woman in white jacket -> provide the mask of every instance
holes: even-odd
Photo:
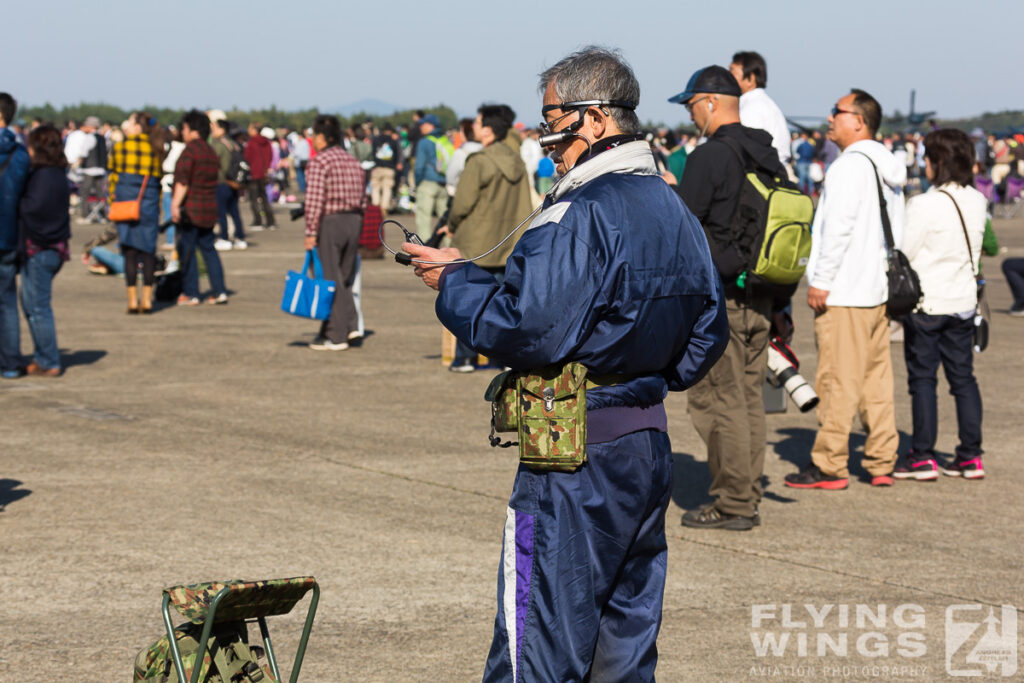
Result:
[[[982,402],[973,370],[973,320],[977,299],[976,279],[986,216],[986,198],[972,186],[973,147],[968,136],[960,130],[946,129],[932,132],[925,139],[926,175],[933,188],[907,202],[902,249],[920,278],[923,297],[917,309],[904,319],[904,353],[912,402],[913,428],[912,449],[894,471],[894,478],[924,481],[937,479],[940,468],[945,475],[976,479],[984,477],[981,443]],[[937,370],[942,363],[956,406],[959,440],[953,462],[938,462],[934,453],[937,436]]]

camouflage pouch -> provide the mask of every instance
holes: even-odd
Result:
[[[586,367],[575,361],[562,366],[554,366],[518,376],[516,382],[516,416],[518,420],[518,437],[521,463],[534,470],[545,471],[574,472],[586,461]]]

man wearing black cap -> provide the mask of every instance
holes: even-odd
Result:
[[[695,427],[707,445],[713,503],[683,515],[684,527],[747,530],[760,523],[757,507],[761,497],[766,430],[762,393],[773,302],[772,296],[745,286],[742,278],[748,258],[740,245],[747,242],[740,233],[737,211],[747,169],[759,168],[774,176],[787,177],[772,144],[771,134],[741,125],[739,114],[740,87],[732,74],[721,66],[709,66],[694,73],[683,92],[668,100],[685,105],[705,142],[690,155],[676,191],[702,224],[724,287],[731,336],[726,351],[704,379],[689,390],[689,410]]]

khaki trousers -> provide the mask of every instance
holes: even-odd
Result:
[[[752,516],[761,498],[766,442],[766,424],[762,391],[765,380],[771,306],[771,299],[757,298],[748,307],[727,299],[730,336],[725,352],[704,378],[688,391],[688,409],[694,426],[707,446],[709,467],[712,478],[710,493],[716,500],[715,507],[724,514]]]
[[[884,305],[871,308],[831,307],[815,317],[815,332],[818,354],[816,390],[820,398],[817,414],[820,427],[812,449],[812,461],[825,475],[848,478],[849,438],[854,418],[859,413],[863,428],[868,432],[865,446],[864,467],[872,476],[891,475],[897,459],[898,439],[894,414],[894,384],[890,345],[890,328]]]
[[[444,185],[424,179],[416,188],[415,210],[416,232],[425,244],[433,235],[435,226],[435,219],[443,215],[447,207],[449,196]]]
[[[395,183],[396,171],[391,168],[378,166],[372,169],[370,173],[371,203],[381,208],[382,214],[387,214],[390,208],[393,190]]]

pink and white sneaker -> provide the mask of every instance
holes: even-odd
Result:
[[[957,459],[939,466],[944,475],[957,477],[961,476],[966,479],[981,479],[985,477],[981,456],[977,456],[968,460]]]
[[[934,481],[938,479],[939,468],[935,460],[931,458],[912,459],[908,457],[901,463],[897,465],[892,474],[892,478],[903,480],[930,481]]]

